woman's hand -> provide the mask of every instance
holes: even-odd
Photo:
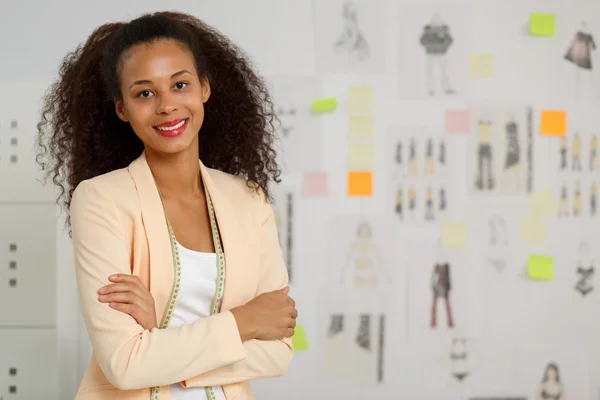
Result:
[[[251,339],[268,340],[277,340],[287,337],[293,336],[298,312],[295,307],[295,302],[292,298],[288,296],[289,290],[289,286],[284,289],[263,293],[244,305],[231,310],[236,320],[242,341]]]
[[[150,330],[158,327],[155,310],[155,304],[154,299],[149,291],[144,286],[137,276],[122,274],[117,274],[109,277],[110,282],[116,282],[108,285],[98,290],[99,297],[99,301],[105,303],[109,303],[110,307],[128,314],[132,316],[144,329]]]

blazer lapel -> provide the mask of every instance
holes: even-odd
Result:
[[[247,244],[243,236],[244,223],[240,221],[238,216],[239,211],[235,209],[229,198],[219,190],[211,176],[210,170],[200,162],[201,175],[212,202],[223,248],[225,260],[225,283],[223,296],[221,306],[221,311],[226,311],[238,305],[236,294],[243,293],[242,287],[245,281],[241,276],[244,273],[241,267],[248,261],[246,255]]]
[[[136,186],[141,207],[142,220],[144,226],[149,250],[150,278],[150,290],[155,301],[155,308],[159,324],[163,321],[171,294],[174,278],[174,263],[170,237],[162,201],[144,153],[132,162],[128,168]]]

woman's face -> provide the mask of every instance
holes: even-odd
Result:
[[[210,87],[207,79],[199,80],[192,54],[184,46],[173,40],[161,40],[153,43],[135,46],[124,54],[121,59],[120,84],[122,100],[115,100],[117,114],[124,122],[129,122],[136,134],[144,144],[146,151],[164,154],[178,153],[193,147],[198,148],[198,133],[204,120],[204,104],[210,96]]]

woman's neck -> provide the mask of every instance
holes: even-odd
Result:
[[[160,190],[161,195],[163,199],[176,198],[181,200],[194,198],[203,195],[202,184],[202,180],[199,165],[199,156],[197,151],[186,151],[173,155],[164,155],[152,152],[146,152],[146,158],[155,180]]]

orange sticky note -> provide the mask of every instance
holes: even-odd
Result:
[[[566,111],[558,110],[542,110],[541,115],[540,132],[542,135],[555,136],[566,136],[567,128],[567,116]]]
[[[347,186],[348,196],[371,196],[373,191],[372,172],[370,171],[349,171],[348,174],[348,182]]]

